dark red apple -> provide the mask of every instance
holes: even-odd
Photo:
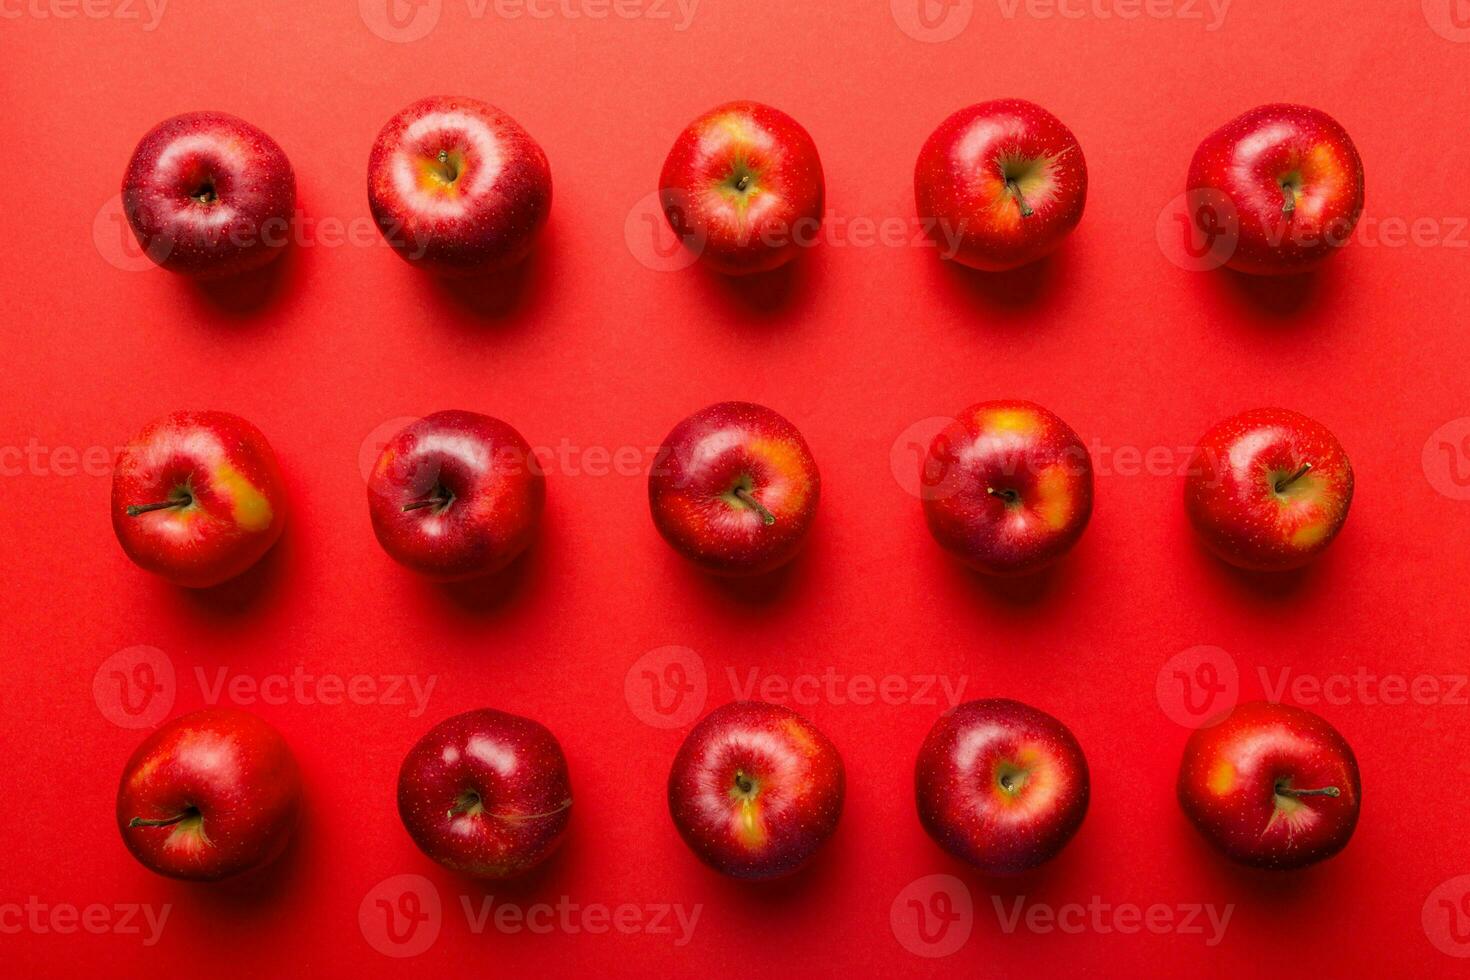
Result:
[[[422,99],[401,110],[384,125],[372,148],[367,170],[370,211],[385,239],[406,260],[437,275],[457,277],[503,271],[524,259],[548,218],[552,193],[550,168],[541,146],[513,119],[497,107],[471,98],[442,96]]]
[[[1222,559],[1245,569],[1272,571],[1300,567],[1327,548],[1344,524],[1353,494],[1354,480],[1351,464],[1336,437],[1320,423],[1290,410],[1269,408],[1247,411],[1216,424],[1200,439],[1185,482],[1185,504],[1191,520],[1207,546]]]
[[[1061,121],[1038,105],[1019,99],[1002,99],[971,105],[952,114],[932,133],[920,151],[914,177],[917,211],[927,235],[955,261],[983,271],[1004,271],[1027,264],[1053,251],[1081,220],[1087,193],[1087,167],[1077,139]]]
[[[712,269],[730,276],[769,271],[793,259],[799,248],[813,244],[823,217],[824,178],[816,147],[808,132],[789,115],[755,101],[736,101],[717,106],[694,120],[679,136],[665,161],[660,180],[660,202],[673,231]]]
[[[122,548],[136,564],[179,585],[200,588],[218,584],[252,567],[280,537],[285,520],[285,497],[276,456],[259,429],[241,417],[220,411],[176,412],[150,423],[121,451],[114,470],[111,499],[112,523]]]
[[[1238,223],[1238,240],[1226,265],[1241,272],[1266,275],[1299,273],[1319,263],[1348,241],[1363,209],[1364,171],[1356,148],[1344,128],[1324,112],[1302,105],[1273,104],[1255,107],[1210,134],[1197,148],[1189,170],[1187,189],[1190,199],[1206,204],[1212,195],[1227,199]],[[1218,208],[1190,207],[1189,211],[1206,235],[1218,235],[1218,229],[1204,227],[1205,220],[1219,222]]]
[[[712,405],[683,420],[666,437],[650,474],[648,498],[656,528],[677,551],[710,572],[735,575],[767,572],[793,558],[803,543],[816,512],[820,491],[820,476],[804,438],[790,422],[769,408],[745,402],[725,402]]]
[[[931,533],[942,546],[976,569],[996,576],[1032,573],[1052,563],[1076,544],[1090,519],[1093,496],[1093,473],[1090,455],[1077,434],[1052,412],[1029,401],[1007,400],[976,403],[965,410],[935,437],[921,466],[921,499]]]
[[[385,551],[401,564],[436,580],[451,581],[483,576],[504,568],[533,541],[545,501],[545,477],[527,442],[513,427],[499,420],[476,413],[452,410],[437,412],[412,423],[387,442],[368,480],[368,499],[374,532]]]
[[[1195,730],[1187,742],[1176,788],[1182,809],[1210,843],[1235,861],[1258,867],[1281,869],[1299,868],[1335,855],[1347,844],[1357,823],[1360,806],[1359,768],[1344,738],[1322,718],[1304,709],[1259,700],[1238,705],[1222,722]]]
[[[253,714],[233,708],[209,708],[173,719],[154,732],[134,751],[123,771],[117,797],[116,820],[126,846],[141,863],[159,874],[182,879],[214,880],[250,871],[270,863],[283,852],[297,824],[301,793],[297,764],[283,738],[272,726]]]
[[[835,831],[843,806],[845,780],[842,759],[830,741],[806,719],[788,708],[764,702],[740,701],[723,705],[694,726],[675,757],[668,785],[670,813],[681,836],[699,858],[714,869],[739,879],[770,879],[798,870]]]
[[[453,870],[482,878],[501,879],[518,876],[544,861],[560,844],[570,820],[572,801],[567,765],[559,742],[549,730],[534,720],[491,709],[480,709],[456,715],[436,725],[411,748],[400,769],[397,794],[399,814],[411,838],[425,855]]]
[[[177,115],[158,124],[142,138],[130,159],[122,183],[122,208],[145,254],[165,269],[199,278],[215,278],[237,274],[263,266],[277,256],[289,241],[296,196],[294,172],[283,150],[271,137],[249,122],[222,112],[204,111]]]
[[[948,852],[986,872],[994,874],[1018,873],[1054,858],[1077,832],[1087,811],[1090,789],[1088,768],[1080,745],[1067,727],[1050,715],[1012,699],[985,699],[962,703],[938,719],[920,748],[915,771],[916,800],[920,821],[931,837]]]

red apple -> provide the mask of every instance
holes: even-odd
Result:
[[[527,131],[500,109],[472,98],[431,96],[413,103],[389,119],[374,142],[367,168],[370,211],[387,242],[406,260],[439,276],[470,276],[505,270],[524,259],[547,219],[551,202],[551,175],[545,153]]]
[[[693,728],[675,756],[668,786],[670,813],[679,832],[692,851],[711,868],[739,879],[770,879],[798,870],[835,831],[843,806],[845,780],[842,760],[833,744],[805,718],[784,706],[740,700],[714,710]]]
[[[758,574],[790,561],[800,549],[815,515],[820,493],[820,476],[804,438],[788,420],[766,407],[744,402],[725,402],[712,405],[683,420],[666,436],[649,477],[650,508],[657,529],[676,550],[708,571],[724,574]]]
[[[113,474],[111,508],[114,530],[125,552],[136,564],[181,586],[201,588],[218,584],[252,567],[280,537],[285,520],[285,497],[276,456],[257,427],[236,415],[215,411],[172,413],[147,425],[120,453]]]
[[[1081,747],[1068,728],[1051,715],[1012,699],[985,699],[962,703],[936,721],[920,749],[915,770],[916,802],[921,823],[932,838],[949,853],[991,874],[1018,873],[1054,858],[1076,833],[1083,821],[1089,803],[1089,772]]]
[[[1222,559],[1245,569],[1273,571],[1300,567],[1328,547],[1345,521],[1353,493],[1353,471],[1344,450],[1332,433],[1318,422],[1290,410],[1268,408],[1248,411],[1216,424],[1200,439],[1185,482],[1185,504],[1191,520],[1207,546]]]
[[[480,709],[456,715],[436,725],[411,748],[400,769],[397,793],[399,814],[411,838],[425,855],[453,870],[483,878],[502,879],[520,875],[545,860],[558,847],[570,820],[572,800],[566,759],[554,734],[534,720],[491,709]]]
[[[1363,164],[1350,137],[1340,124],[1320,110],[1300,105],[1272,104],[1251,109],[1209,135],[1197,148],[1190,167],[1187,186],[1191,200],[1228,199],[1239,234],[1227,266],[1242,272],[1265,275],[1297,273],[1316,265],[1348,241],[1362,211],[1364,187]],[[1218,234],[1218,228],[1204,226],[1203,221],[1219,222],[1218,208],[1190,207],[1190,212],[1207,235]]]
[[[1077,434],[1053,413],[1029,401],[1008,400],[983,402],[970,406],[934,438],[921,468],[921,499],[931,533],[942,546],[976,569],[996,576],[1032,573],[1050,564],[1074,546],[1090,519],[1093,496],[1093,475],[1090,455]]]
[[[283,150],[271,137],[250,123],[226,113],[207,111],[177,115],[158,124],[142,138],[129,161],[122,183],[122,208],[144,252],[164,269],[200,278],[214,278],[242,273],[264,265],[277,256],[288,242],[296,196],[294,172]]]
[[[128,759],[119,786],[115,815],[125,844],[139,862],[159,874],[182,879],[215,880],[266,866],[283,852],[297,824],[301,792],[298,768],[286,742],[274,728],[253,714],[233,708],[209,708],[170,720],[147,738]]]
[[[1076,137],[1056,117],[1038,105],[1019,99],[1002,99],[975,104],[954,113],[941,123],[921,148],[915,171],[915,201],[925,232],[938,247],[954,250],[950,257],[965,265],[985,271],[1004,271],[1027,264],[1053,251],[1082,218],[1087,193],[1087,167]]]
[[[1335,855],[1348,843],[1357,822],[1360,806],[1359,770],[1353,754],[1343,737],[1321,717],[1302,709],[1259,700],[1239,705],[1222,722],[1195,730],[1187,742],[1176,788],[1182,809],[1210,843],[1235,861],[1259,867],[1285,869],[1302,867]]]
[[[673,230],[710,268],[730,276],[769,271],[793,259],[800,247],[812,244],[822,221],[825,183],[816,147],[808,132],[786,113],[754,101],[737,101],[720,105],[697,118],[679,136],[665,161],[660,180],[660,202]]]
[[[529,545],[535,534],[545,502],[545,477],[527,442],[513,427],[499,420],[473,412],[451,410],[434,413],[405,427],[386,444],[368,480],[368,499],[374,532],[385,551],[401,564],[439,581],[454,581],[486,575],[504,568]]]

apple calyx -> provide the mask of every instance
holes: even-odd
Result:
[[[748,798],[755,795],[757,785],[755,781],[742,770],[737,770],[733,779],[734,786],[738,794],[744,797]]]
[[[218,201],[218,195],[212,179],[205,179],[189,196],[195,201],[203,205],[212,205]]]
[[[193,503],[193,496],[187,492],[182,492],[179,496],[163,501],[142,505],[131,505],[126,508],[127,516],[136,517],[142,514],[160,510],[187,507]]]
[[[754,496],[750,489],[744,486],[737,486],[730,492],[740,501],[748,507],[754,510],[760,515],[765,526],[770,526],[776,523],[776,516],[758,500]]]
[[[1274,491],[1279,494],[1282,493],[1294,483],[1307,474],[1312,468],[1311,462],[1304,462],[1299,469],[1289,476],[1277,480],[1274,484]]]

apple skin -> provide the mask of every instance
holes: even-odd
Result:
[[[1008,98],[971,105],[948,116],[924,143],[916,164],[914,182],[917,211],[931,240],[940,248],[950,248],[952,239],[958,239],[953,260],[982,271],[1005,271],[1028,264],[1053,251],[1080,221],[1085,207],[1088,180],[1086,163],[1076,138],[1062,122],[1042,107],[1024,100]]]
[[[672,821],[691,850],[710,867],[732,877],[755,880],[782,877],[799,869],[834,833],[842,811],[845,789],[844,767],[837,749],[814,725],[793,710],[766,702],[736,701],[714,710],[692,729],[676,755],[669,778],[668,795]]]
[[[218,411],[181,411],[151,422],[121,450],[114,469],[111,497],[112,522],[118,540],[129,557],[141,567],[184,587],[206,588],[231,579],[255,564],[280,538],[286,517],[285,495],[276,455],[259,429],[241,417]]]
[[[680,422],[666,437],[649,476],[650,509],[657,529],[674,549],[707,571],[727,575],[752,575],[767,572],[791,560],[800,551],[816,512],[820,494],[820,476],[809,448],[793,424],[769,408],[746,402],[720,402],[697,412]]]
[[[266,133],[245,120],[223,112],[201,110],[172,117],[154,126],[140,141],[129,160],[122,182],[122,208],[144,253],[164,269],[200,279],[220,278],[247,272],[267,264],[281,253],[289,240],[296,195],[294,171],[282,148]]]
[[[1186,745],[1176,790],[1183,811],[1211,844],[1236,862],[1267,869],[1295,869],[1326,859],[1344,849],[1358,821],[1361,791],[1358,766],[1350,747],[1339,733],[1318,715],[1295,707],[1264,701],[1242,703],[1218,724],[1194,730]],[[1293,796],[1293,791],[1315,791]]]
[[[1093,499],[1093,473],[1090,455],[1078,435],[1057,416],[1037,404],[1014,399],[975,403],[935,437],[921,466],[922,503],[929,528],[938,543],[972,567],[997,577],[1030,574],[1051,564],[1075,545],[1089,522]]]
[[[209,708],[170,720],[150,735],[134,752],[124,768],[117,795],[116,818],[124,843],[139,862],[159,874],[179,879],[216,880],[254,870],[272,862],[284,851],[297,825],[301,802],[300,776],[294,757],[276,729],[252,713],[230,708]]]
[[[824,176],[815,143],[803,127],[784,112],[754,101],[733,101],[702,114],[680,134],[665,161],[660,178],[660,202],[671,227],[708,267],[727,276],[767,272],[789,262],[817,233],[823,216]]]
[[[1084,820],[1090,797],[1089,771],[1082,749],[1069,729],[1050,714],[1010,699],[984,699],[962,703],[940,717],[924,740],[915,767],[916,802],[920,821],[927,833],[947,852],[989,874],[1019,873],[1049,861],[1072,839]]]
[[[1358,151],[1343,127],[1323,111],[1301,105],[1273,104],[1253,108],[1207,136],[1197,149],[1189,169],[1187,188],[1192,197],[1211,192],[1225,195],[1232,204],[1239,222],[1239,240],[1226,266],[1241,272],[1259,275],[1295,274],[1314,267],[1348,241],[1363,209],[1364,173]],[[1190,208],[1196,222],[1204,220],[1200,208]],[[1214,229],[1202,228],[1208,235],[1217,233]]]
[[[436,412],[405,427],[386,444],[368,480],[368,499],[373,529],[384,550],[399,563],[437,581],[456,581],[484,576],[501,570],[526,549],[535,536],[545,504],[545,477],[526,440],[509,424],[482,414],[456,410]]]
[[[424,854],[447,868],[479,878],[504,879],[519,876],[544,861],[558,848],[570,821],[572,800],[567,764],[558,740],[547,728],[533,720],[493,709],[477,709],[448,718],[432,728],[409,751],[400,769],[397,792],[399,814],[409,835]]]
[[[371,150],[368,166],[368,193],[371,213],[385,239],[406,261],[441,277],[468,277],[503,271],[523,261],[548,218],[552,196],[551,173],[545,153],[525,129],[499,108],[472,98],[441,96],[422,99],[401,110],[384,125]]]
[[[1224,560],[1243,569],[1280,572],[1306,564],[1330,545],[1346,520],[1355,482],[1351,465],[1337,438],[1322,424],[1289,409],[1267,408],[1247,411],[1216,424],[1200,439],[1185,482],[1185,505],[1191,521],[1210,550]]]

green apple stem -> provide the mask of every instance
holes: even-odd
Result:
[[[1027,203],[1017,183],[1013,180],[1007,180],[1005,184],[1007,190],[1017,202],[1020,212],[1022,218],[1027,218],[1032,216],[1034,212],[1030,205]]]
[[[131,517],[135,517],[145,513],[161,510],[184,507],[190,505],[193,501],[191,496],[186,494],[178,498],[142,505],[134,505],[126,507],[126,514]]]
[[[765,526],[770,526],[776,523],[776,518],[774,514],[756,499],[750,491],[744,487],[736,487],[733,492],[736,497],[752,509],[759,513]]]
[[[1316,796],[1321,795],[1336,798],[1340,796],[1340,789],[1334,785],[1321,788],[1309,789],[1297,789],[1289,787],[1281,787],[1276,790],[1278,795],[1293,797]]]
[[[1279,493],[1283,492],[1294,483],[1308,473],[1312,468],[1311,462],[1305,462],[1297,471],[1288,477],[1278,480],[1275,485],[1275,491]]]
[[[1009,488],[998,489],[994,487],[986,487],[987,494],[1000,497],[1006,504],[1014,504],[1020,501],[1020,495],[1016,490]]]

